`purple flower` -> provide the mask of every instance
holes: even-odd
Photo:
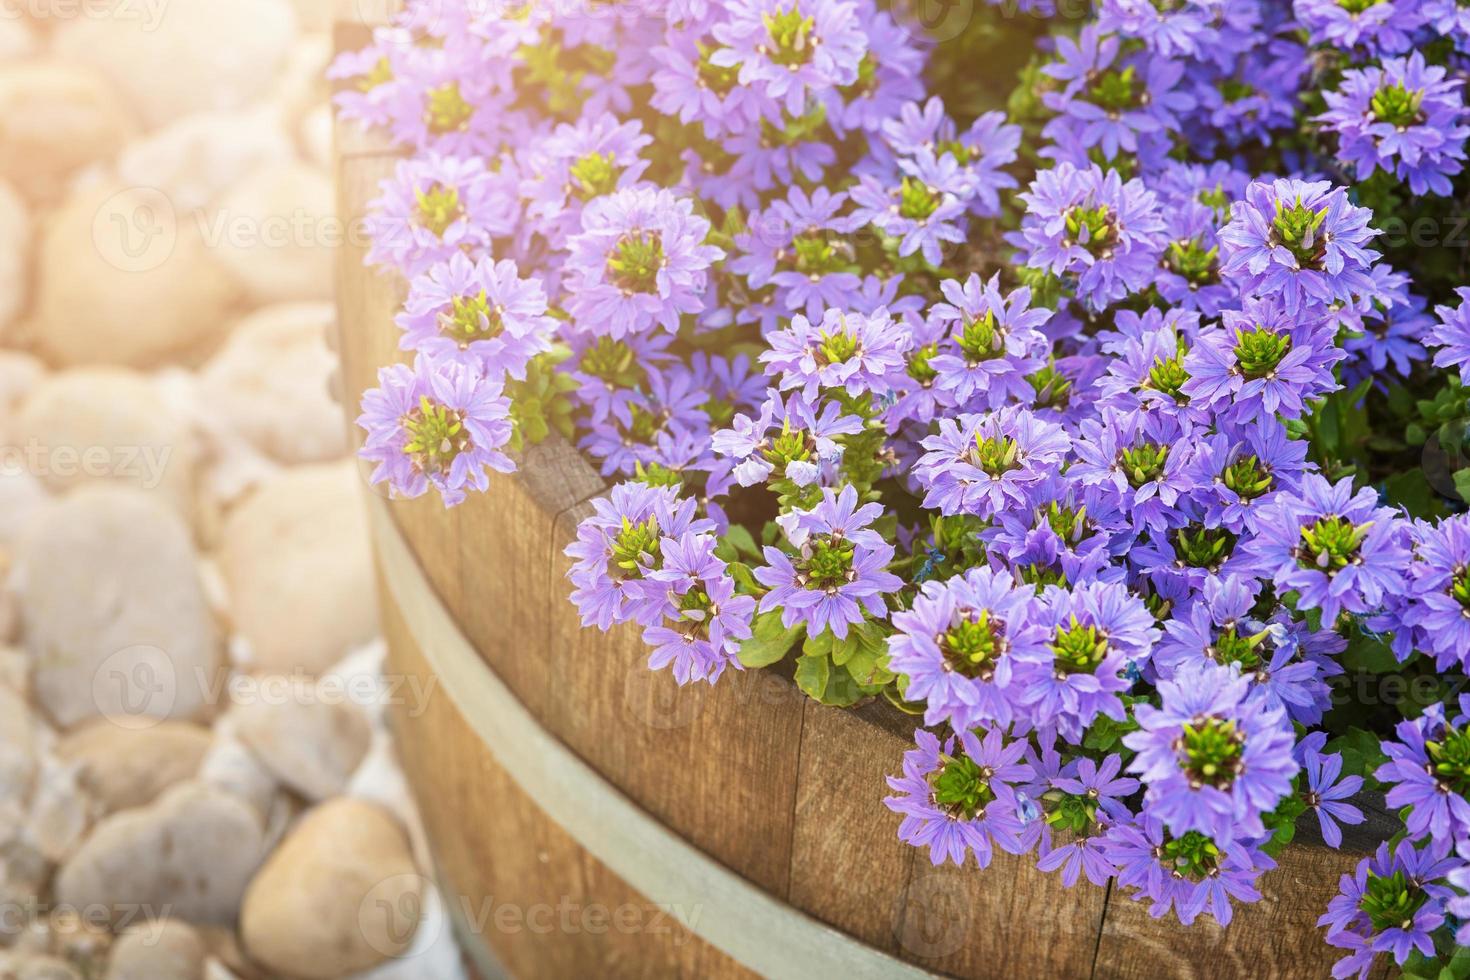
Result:
[[[1021,853],[1023,824],[1017,814],[1014,784],[1032,778],[1031,766],[1018,761],[1027,746],[1023,739],[1006,745],[997,730],[990,730],[983,742],[967,730],[942,742],[934,734],[920,729],[915,732],[916,748],[905,753],[901,776],[888,778],[888,786],[897,794],[884,799],[885,806],[902,816],[899,838],[917,847],[928,847],[933,865],[949,862],[964,865],[967,854],[973,854],[980,869],[987,868],[992,859],[995,845],[1011,853]]]
[[[1424,22],[1420,0],[1294,0],[1294,11],[1301,24],[1309,30],[1313,43],[1327,43],[1340,48],[1362,47],[1373,53],[1397,54],[1411,49],[1413,32]]]
[[[927,451],[915,468],[914,475],[926,491],[923,505],[947,515],[966,513],[986,517],[1000,513],[1009,506],[1027,506],[1030,489],[1049,476],[1058,472],[1071,442],[1062,426],[1042,420],[1026,409],[1011,407],[994,412],[939,419],[939,432],[921,441]]]
[[[1407,606],[1401,617],[1414,631],[1414,645],[1435,656],[1438,669],[1448,670],[1458,666],[1470,670],[1470,516],[1460,515],[1443,520],[1436,526],[1422,525],[1416,529],[1415,560],[1410,567]]]
[[[371,238],[368,263],[395,268],[407,276],[414,276],[459,252],[477,253],[487,249],[492,238],[512,235],[520,216],[517,202],[480,160],[431,155],[399,162],[392,178],[381,182],[382,195],[373,202],[364,226]]]
[[[686,533],[701,534],[714,529],[710,521],[695,518],[696,501],[681,498],[673,488],[651,486],[640,481],[614,485],[608,495],[592,499],[593,514],[579,522],[576,540],[567,546],[565,553],[575,561],[567,576],[574,586],[572,599],[580,611],[583,626],[595,626],[605,631],[614,624],[634,620],[646,626],[657,626],[668,606],[668,584],[652,577],[661,567],[660,549],[663,538],[681,539]]]
[[[894,548],[885,542],[876,542],[869,536],[859,536],[867,545],[851,540],[835,529],[823,534],[803,526],[797,553],[791,557],[776,547],[766,546],[763,551],[767,564],[754,570],[754,578],[769,589],[760,602],[761,613],[781,609],[783,626],[790,628],[800,622],[813,638],[828,629],[838,640],[846,639],[849,627],[862,624],[869,616],[886,618],[887,608],[884,597],[898,591],[903,581],[885,570],[894,557]]]
[[[890,669],[906,677],[905,698],[926,703],[925,723],[933,726],[947,721],[957,731],[986,723],[1007,726],[1013,718],[1012,686],[1017,664],[1047,663],[1049,631],[1039,618],[1035,590],[1018,582],[1008,572],[979,567],[943,582],[927,581],[909,610],[893,613],[892,622],[898,632],[889,638]]]
[[[410,283],[410,292],[397,322],[404,332],[399,346],[435,357],[462,357],[482,366],[487,376],[525,380],[527,364],[535,355],[550,350],[556,321],[547,314],[547,299],[540,280],[519,278],[516,262],[505,260],[493,263],[488,259],[473,261],[463,253],[455,253],[447,263],[436,265]]]
[[[1287,313],[1294,315],[1309,307],[1351,302],[1355,294],[1373,290],[1373,282],[1367,271],[1379,254],[1365,246],[1377,232],[1368,228],[1371,211],[1349,204],[1345,191],[1325,181],[1309,182],[1293,179],[1254,182],[1247,188],[1245,201],[1233,203],[1230,223],[1220,232],[1225,276],[1235,279],[1246,292],[1279,296]]]
[[[1105,173],[1097,166],[1079,170],[1067,162],[1039,173],[1027,192],[1018,195],[1027,207],[1020,232],[1012,240],[1023,249],[1025,264],[1055,273],[1076,276],[1078,298],[1097,310],[1147,287],[1166,241],[1155,195],[1136,179],[1125,182],[1114,169]]]
[[[928,264],[938,267],[943,264],[945,243],[959,243],[965,240],[966,197],[970,191],[969,181],[958,161],[948,153],[938,157],[929,151],[899,160],[901,175],[885,182],[870,174],[863,174],[850,193],[857,208],[853,214],[896,240],[898,253],[903,258],[919,252]]]
[[[1385,797],[1390,809],[1413,807],[1404,822],[1409,834],[1416,840],[1428,835],[1438,840],[1458,839],[1470,833],[1470,733],[1465,724],[1452,725],[1442,719],[1425,715],[1417,719],[1401,721],[1395,728],[1398,741],[1383,741],[1382,746],[1390,759],[1376,770],[1375,778],[1392,787]]]
[[[1128,768],[1141,776],[1146,787],[1145,813],[1159,818],[1176,837],[1195,831],[1219,840],[1260,837],[1264,832],[1261,818],[1292,790],[1292,780],[1299,767],[1291,752],[1294,741],[1291,723],[1280,708],[1266,708],[1248,697],[1250,683],[1235,670],[1209,663],[1195,663],[1180,668],[1172,679],[1158,682],[1163,707],[1140,704],[1133,710],[1141,730],[1124,736],[1123,743],[1138,753]]]
[[[715,25],[713,35],[724,46],[710,56],[711,65],[739,69],[738,82],[744,86],[759,85],[768,97],[781,105],[792,118],[804,114],[809,97],[856,81],[868,41],[857,18],[857,5],[845,0],[734,0],[727,6],[729,21]]]
[[[1069,589],[1049,585],[1042,594],[1043,620],[1049,627],[1050,660],[1029,672],[1024,679],[1021,703],[1034,710],[1033,721],[1038,724],[1055,724],[1064,736],[1075,740],[1101,713],[1121,722],[1125,715],[1119,695],[1132,685],[1122,674],[1129,660],[1139,663],[1147,661],[1155,638],[1155,621],[1141,600],[1130,594],[1124,584],[1113,582],[1080,583]]]
[[[395,495],[410,498],[420,496],[433,486],[448,507],[463,501],[466,489],[485,490],[489,483],[487,469],[510,473],[516,467],[501,450],[511,438],[510,401],[502,395],[502,382],[482,377],[477,366],[419,356],[411,367],[400,363],[379,370],[379,386],[364,393],[358,424],[367,434],[360,456],[377,463],[371,479],[374,484],[386,482]]]
[[[1224,310],[1220,327],[1202,332],[1182,364],[1189,377],[1179,389],[1196,403],[1232,422],[1247,423],[1273,414],[1285,419],[1296,419],[1306,411],[1306,403],[1340,387],[1333,374],[1332,367],[1346,355],[1334,343],[1335,337],[1323,316],[1307,317],[1287,312],[1273,296],[1261,299],[1245,298],[1243,310]]]
[[[642,637],[653,649],[648,662],[652,670],[672,665],[674,675],[680,686],[699,679],[714,684],[728,664],[740,669],[738,658],[739,641],[751,637],[756,600],[751,596],[736,594],[734,581],[726,572],[726,564],[714,555],[716,540],[713,534],[685,532],[679,539],[664,537],[659,544],[661,567],[647,576],[651,581],[665,583],[668,589],[664,624],[646,628]]]
[[[1244,547],[1254,556],[1253,569],[1272,579],[1281,591],[1296,591],[1301,609],[1321,608],[1323,625],[1332,625],[1341,613],[1375,613],[1386,597],[1402,592],[1409,553],[1403,539],[1403,523],[1392,509],[1379,506],[1378,494],[1370,488],[1355,492],[1350,476],[1333,485],[1318,474],[1307,474],[1298,492],[1282,493],[1261,508],[1256,526],[1257,534]]]
[[[708,266],[725,255],[720,248],[702,244],[710,229],[709,221],[693,212],[693,201],[675,197],[671,191],[640,186],[591,200],[582,211],[582,231],[570,238],[566,308],[578,330],[619,339],[660,326],[671,332],[678,331],[679,315],[703,310]]]
[[[863,420],[856,416],[842,414],[842,409],[833,402],[824,402],[819,413],[799,392],[783,401],[773,394],[764,404],[755,418],[742,414],[735,415],[730,427],[716,432],[712,435],[712,448],[718,454],[736,461],[735,476],[741,486],[750,486],[766,481],[773,474],[798,486],[807,487],[816,483],[825,468],[833,468],[841,459],[843,448],[835,439],[863,431]]]
[[[1131,515],[1136,529],[1147,527],[1162,531],[1183,522],[1176,506],[1181,496],[1192,489],[1189,470],[1192,429],[1185,421],[1142,412],[1124,414],[1105,409],[1100,419],[1083,419],[1073,446],[1076,459],[1067,474],[1084,486],[1095,486],[1110,492],[1123,510]]]
[[[1451,177],[1461,172],[1470,126],[1464,125],[1467,111],[1461,93],[1462,82],[1458,79],[1446,80],[1446,68],[1426,65],[1423,54],[1417,51],[1406,58],[1386,58],[1381,66],[1346,70],[1339,91],[1323,93],[1330,110],[1316,117],[1338,133],[1340,155],[1356,165],[1359,181],[1368,179],[1378,167],[1399,177],[1415,195],[1448,195],[1452,193]]]
[[[927,364],[936,373],[935,383],[962,405],[981,397],[986,408],[997,409],[1009,402],[1030,401],[1035,393],[1025,377],[1043,366],[1050,344],[1038,328],[1050,321],[1052,310],[1030,307],[1032,293],[1026,286],[1002,295],[997,274],[986,282],[974,273],[962,284],[954,280],[943,280],[939,286],[947,302],[936,303],[930,313],[931,320],[948,328],[949,342],[938,348]]]
[[[1182,924],[1189,925],[1207,909],[1221,926],[1229,925],[1232,917],[1231,899],[1253,903],[1262,897],[1255,884],[1261,873],[1275,866],[1270,857],[1239,841],[1216,841],[1195,831],[1177,837],[1167,832],[1161,820],[1144,813],[1137,821],[1115,823],[1107,832],[1106,852],[1117,868],[1117,885],[1133,890],[1131,898],[1151,901],[1150,915],[1158,919],[1173,909]]]
[[[520,195],[528,200],[527,213],[541,235],[560,248],[568,237],[581,229],[580,212],[587,201],[636,185],[649,163],[639,155],[653,142],[637,120],[621,122],[612,113],[603,112],[585,115],[573,124],[561,123],[544,138],[532,145],[524,155]]]
[[[798,313],[787,329],[766,334],[770,349],[759,355],[768,374],[780,377],[779,390],[801,389],[807,400],[816,401],[822,389],[842,390],[853,399],[866,393],[885,394],[906,367],[905,355],[911,342],[907,331],[893,321],[886,309],[880,309],[870,316],[829,309],[816,326]]]
[[[1347,801],[1357,794],[1363,783],[1362,777],[1355,775],[1341,776],[1343,757],[1338,753],[1321,753],[1320,749],[1325,740],[1325,734],[1318,732],[1299,742],[1297,753],[1305,774],[1306,784],[1301,796],[1309,809],[1316,812],[1324,841],[1332,848],[1341,847],[1342,833],[1338,822],[1353,825],[1364,823],[1364,816],[1358,808]]]
[[[1335,965],[1333,977],[1345,977],[1355,972],[1363,978],[1379,952],[1390,952],[1401,966],[1414,948],[1431,958],[1436,954],[1432,935],[1444,921],[1444,903],[1454,892],[1441,881],[1457,862],[1448,858],[1449,840],[1432,841],[1420,850],[1408,839],[1391,849],[1387,842],[1381,844],[1374,856],[1361,860],[1353,874],[1340,877],[1340,893],[1329,902],[1328,911],[1319,918],[1318,925],[1328,927],[1327,944],[1354,951],[1352,955]]]
[[[1470,384],[1470,287],[1457,287],[1456,292],[1461,303],[1456,307],[1441,305],[1434,309],[1440,323],[1429,331],[1424,343],[1440,349],[1435,352],[1434,363],[1436,367],[1458,368],[1462,382]]]

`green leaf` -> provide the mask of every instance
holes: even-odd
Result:
[[[804,655],[797,660],[795,680],[799,688],[811,698],[821,701],[825,694],[831,671],[829,659],[825,656],[816,656]]]
[[[736,582],[741,592],[752,595],[761,595],[766,591],[754,578],[752,570],[746,564],[735,561],[727,562],[727,571]]]
[[[727,543],[734,547],[737,553],[757,561],[761,560],[763,555],[753,536],[748,529],[741,525],[732,525],[722,539],[722,544]]]
[[[802,626],[796,625],[789,628],[782,626],[780,609],[760,614],[755,618],[751,637],[742,642],[738,656],[741,663],[748,668],[764,667],[782,660],[791,649],[803,630]]]
[[[1372,789],[1378,786],[1373,774],[1387,759],[1378,736],[1361,728],[1353,727],[1347,733],[1332,740],[1325,746],[1325,751],[1340,753],[1343,759],[1343,774],[1361,775],[1364,779],[1366,787]]]

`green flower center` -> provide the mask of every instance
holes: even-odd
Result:
[[[825,229],[816,228],[805,231],[792,239],[791,263],[796,272],[813,277],[841,270],[847,266],[851,249],[842,237]]]
[[[949,630],[938,637],[938,644],[948,666],[965,677],[989,680],[994,672],[994,662],[1006,651],[1005,622],[991,617],[989,610],[980,610],[978,614],[971,610],[961,610]]]
[[[1224,468],[1220,479],[1226,487],[1234,492],[1245,502],[1261,496],[1270,490],[1274,481],[1270,471],[1262,465],[1257,456],[1251,455],[1236,460]]]
[[[1107,634],[1095,626],[1081,624],[1074,613],[1069,626],[1058,628],[1050,645],[1055,659],[1054,665],[1059,677],[1083,673],[1093,673],[1106,656],[1109,650]]]
[[[437,236],[442,237],[450,226],[464,216],[457,189],[436,183],[427,190],[416,191],[417,223]]]
[[[1181,767],[1195,789],[1207,785],[1223,790],[1228,788],[1243,769],[1244,736],[1237,728],[1234,722],[1214,717],[1199,717],[1184,725],[1174,747],[1180,758]]]
[[[698,48],[700,56],[697,68],[697,76],[699,84],[722,97],[734,89],[738,83],[739,67],[714,65],[710,60],[710,56],[715,48],[699,41]]]
[[[1198,238],[1170,242],[1164,256],[1163,262],[1166,267],[1183,278],[1194,288],[1218,282],[1218,246],[1206,249]]]
[[[794,461],[806,461],[810,459],[815,447],[804,431],[792,429],[789,420],[783,422],[782,430],[763,451],[763,455],[771,462],[778,472],[783,471],[787,464]]]
[[[877,81],[876,74],[880,64],[871,51],[865,51],[858,65],[858,77],[853,83],[842,89],[844,95],[850,100],[867,96],[876,91],[877,87]]]
[[[1319,519],[1313,524],[1300,529],[1301,540],[1296,550],[1299,567],[1323,571],[1330,575],[1343,568],[1361,561],[1359,547],[1371,529],[1373,521],[1358,526],[1340,516],[1330,515]]]
[[[814,41],[810,35],[815,26],[815,17],[800,14],[799,4],[794,3],[788,8],[778,7],[775,12],[762,15],[770,42],[766,53],[772,62],[793,69],[805,64],[812,56]]]
[[[1249,83],[1235,78],[1228,78],[1218,83],[1218,89],[1226,103],[1235,103],[1251,97],[1257,93],[1255,87]]]
[[[819,366],[844,363],[860,354],[863,349],[861,338],[848,327],[844,318],[839,328],[831,333],[824,330],[819,332],[819,342],[814,353]]]
[[[1241,636],[1233,625],[1222,630],[1205,652],[1213,661],[1223,664],[1238,664],[1244,672],[1253,672],[1262,664],[1258,648],[1269,634],[1263,632],[1250,636]]]
[[[941,202],[940,195],[921,181],[906,175],[901,179],[899,212],[902,217],[917,221],[927,220],[938,208]]]
[[[477,341],[490,339],[499,335],[503,328],[501,309],[491,304],[483,288],[477,296],[456,296],[452,298],[450,309],[440,314],[438,322],[441,334],[459,345],[463,349]]]
[[[1076,543],[1086,536],[1090,528],[1087,518],[1085,505],[1075,510],[1064,507],[1053,500],[1044,510],[1040,511],[1038,516],[1043,516],[1055,534],[1065,542]]]
[[[452,81],[428,91],[425,113],[425,121],[430,132],[440,135],[467,129],[469,120],[475,110],[463,97],[457,82]]]
[[[957,343],[965,355],[967,361],[972,367],[984,361],[1003,357],[1005,353],[1006,330],[998,325],[993,313],[988,310],[980,318],[964,320]]]
[[[631,231],[621,236],[607,261],[608,276],[614,284],[626,294],[655,292],[657,285],[657,276],[666,261],[659,232]]]
[[[1290,336],[1278,334],[1259,324],[1252,331],[1236,330],[1237,341],[1233,351],[1240,371],[1247,379],[1273,378],[1275,369],[1292,346]]]
[[[1107,257],[1118,238],[1118,227],[1116,218],[1110,208],[1104,204],[1089,208],[1079,205],[1069,209],[1065,217],[1068,239],[1081,245],[1095,257]]]
[[[1130,485],[1137,489],[1150,482],[1158,480],[1163,476],[1169,455],[1169,446],[1152,443],[1144,443],[1138,446],[1123,450],[1119,457],[1119,462]]]
[[[699,407],[708,416],[712,429],[716,430],[728,427],[735,414],[735,405],[727,400],[712,396]]]
[[[623,430],[626,443],[652,444],[668,419],[668,412],[664,410],[652,411],[645,407],[636,403],[629,406],[630,423]]]
[[[605,154],[593,150],[575,161],[570,168],[570,179],[572,191],[583,201],[611,193],[616,187],[620,169],[615,163],[614,154],[610,152]]]
[[[797,582],[806,588],[835,592],[856,577],[852,565],[855,550],[852,543],[844,538],[827,535],[811,537],[798,567]]]
[[[1461,731],[1447,725],[1439,740],[1431,742],[1426,741],[1426,749],[1429,756],[1432,773],[1441,785],[1463,797],[1470,789],[1470,731]]]
[[[612,566],[615,574],[624,579],[639,576],[642,568],[655,566],[661,532],[656,518],[651,516],[641,523],[634,523],[625,516],[622,521],[622,526],[613,542],[611,550]]]
[[[929,387],[938,376],[938,372],[930,364],[932,358],[938,355],[938,346],[936,342],[915,349],[908,357],[907,371],[909,375],[924,387]]]
[[[1197,882],[1218,872],[1220,852],[1213,840],[1195,831],[1190,831],[1180,837],[1167,837],[1156,853],[1161,862],[1172,869],[1173,875]]]
[[[1051,362],[1026,377],[1035,393],[1035,403],[1037,407],[1062,410],[1069,404],[1072,382],[1056,368],[1055,362]]]
[[[1404,128],[1424,122],[1421,110],[1425,92],[1421,89],[1409,90],[1401,82],[1396,84],[1379,88],[1372,98],[1370,104],[1371,112],[1376,119],[1399,128]]]
[[[1385,0],[1338,0],[1338,5],[1353,15],[1361,14],[1365,12]]]
[[[1174,534],[1176,556],[1187,566],[1215,571],[1230,557],[1237,539],[1235,534],[1224,528],[1207,528],[1196,524],[1177,530]]]
[[[1099,74],[1090,89],[1090,100],[1109,113],[1115,115],[1123,111],[1140,107],[1147,103],[1148,93],[1134,66],[1130,66],[1120,71],[1108,70]]]
[[[460,453],[470,448],[472,443],[464,429],[463,416],[459,411],[432,401],[426,396],[421,396],[420,404],[403,418],[402,425],[410,437],[403,448],[417,470],[427,475],[438,475],[446,472]]]
[[[1156,357],[1144,382],[1144,386],[1158,391],[1169,396],[1182,403],[1189,399],[1182,392],[1182,387],[1191,377],[1182,364],[1186,351],[1182,340],[1175,354],[1169,358]]]
[[[1295,257],[1300,268],[1320,268],[1320,263],[1325,255],[1326,237],[1320,230],[1328,212],[1327,206],[1315,211],[1306,207],[1298,197],[1297,203],[1287,208],[1278,200],[1270,237],[1270,244],[1287,248]]]
[[[701,637],[706,634],[710,620],[714,614],[714,604],[704,589],[697,586],[691,588],[679,598],[679,619],[682,624],[681,632],[690,637]]]
[[[963,754],[940,756],[941,766],[928,776],[934,803],[956,819],[970,820],[982,816],[986,806],[996,798],[989,785],[991,773]]]
[[[610,339],[604,336],[599,338],[583,355],[580,364],[580,370],[605,382],[610,389],[639,389],[646,383],[646,375],[636,358],[634,351],[623,341]]]
[[[370,70],[359,78],[356,84],[358,91],[366,93],[381,85],[392,81],[394,76],[391,65],[386,56],[379,58]]]
[[[1199,202],[1209,207],[1216,212],[1217,217],[1223,217],[1228,213],[1230,205],[1229,197],[1224,190],[1223,184],[1217,183],[1213,189],[1205,189],[1200,191],[1197,196]]]
[[[637,481],[653,487],[671,487],[680,490],[683,486],[683,476],[679,471],[670,469],[657,462],[652,462],[647,464],[635,463],[635,473]]]
[[[1019,468],[1019,446],[1015,439],[1005,436],[988,436],[977,433],[975,440],[975,447],[970,454],[972,464],[994,477],[998,477],[1006,472]]]
[[[1453,572],[1450,593],[1466,611],[1465,615],[1470,616],[1470,565],[1458,565]]]
[[[1367,876],[1366,884],[1359,907],[1368,917],[1375,931],[1380,932],[1397,928],[1409,929],[1415,915],[1430,898],[1417,884],[1408,879],[1403,870],[1397,870],[1392,875],[1382,876],[1370,871]]]

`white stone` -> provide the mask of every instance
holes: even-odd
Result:
[[[42,753],[35,786],[22,832],[23,838],[49,862],[58,862],[73,852],[91,826],[97,814],[96,804],[80,783],[80,766],[61,759],[49,751]]]
[[[278,780],[313,803],[341,793],[367,752],[372,735],[368,721],[356,707],[327,694],[327,689],[298,677],[254,677],[250,686],[241,688],[252,696],[232,709],[238,736]]]
[[[146,378],[127,369],[89,366],[48,376],[31,391],[11,425],[8,452],[53,491],[62,492],[97,483],[116,483],[159,495],[183,517],[191,514],[196,452],[193,435]]]
[[[45,366],[35,357],[17,351],[3,350],[0,354],[0,409],[13,412],[20,402],[46,374]],[[0,264],[5,260],[0,255]]]
[[[466,975],[463,956],[454,935],[445,901],[437,888],[428,888],[424,894],[420,920],[411,946],[401,955],[365,972],[356,975],[352,980],[421,980],[427,976],[436,980],[465,980]]]
[[[303,303],[266,307],[239,321],[222,350],[203,368],[200,379],[207,409],[218,414],[231,429],[247,439],[257,450],[282,463],[322,462],[343,457],[348,449],[342,409],[327,396],[327,381],[337,361],[326,344],[326,332],[335,329],[335,308],[330,303]]]
[[[170,786],[195,776],[212,743],[209,729],[188,722],[163,722],[147,728],[126,728],[101,718],[65,736],[56,745],[58,756],[78,764],[81,783],[108,813],[148,804]]]
[[[401,827],[388,812],[371,803],[338,797],[307,812],[251,882],[241,910],[241,937],[250,957],[273,970],[310,980],[330,980],[372,967],[408,949],[420,922],[417,914],[429,885],[417,874]]]
[[[181,213],[167,196],[159,190],[108,183],[77,189],[44,223],[37,266],[34,342],[42,356],[63,365],[106,363],[150,368],[169,360],[197,360],[217,343],[229,325],[228,311],[238,294],[238,287],[211,255],[200,223]]]
[[[17,18],[0,19],[0,63],[15,61],[33,55],[38,48],[34,30],[25,20]]]
[[[15,184],[29,199],[50,202],[58,197],[70,175],[82,166],[110,157],[138,131],[136,120],[113,83],[84,64],[65,58],[8,63],[0,76],[0,160],[0,175]]]
[[[193,927],[182,921],[168,919],[155,923],[148,923],[125,930],[111,949],[104,980],[202,980],[207,949],[204,941]]]
[[[55,503],[39,479],[25,468],[18,459],[12,457],[0,462],[0,548],[12,553],[20,548],[23,540],[43,523],[45,514]]]
[[[227,516],[218,559],[229,587],[235,628],[248,644],[257,670],[279,673],[321,673],[350,650],[371,640],[378,630],[367,522],[358,470],[350,460],[332,464],[299,467],[285,471],[260,486]]]
[[[203,112],[189,115],[126,147],[119,157],[116,168],[120,180],[129,185],[154,187],[166,193],[180,213],[197,212],[218,199],[229,187],[263,165],[288,163],[293,157],[293,146],[276,110],[267,106],[240,111]]]
[[[326,76],[332,57],[332,41],[328,34],[308,34],[299,38],[293,46],[283,68],[277,75],[271,100],[280,113],[287,129],[294,129],[304,113],[315,107],[326,105],[330,101],[331,85]]]
[[[0,180],[0,337],[5,337],[10,325],[25,308],[29,291],[32,226],[29,210],[17,191],[7,182]],[[0,52],[0,63],[5,59]]]
[[[242,107],[265,93],[288,54],[296,33],[296,17],[289,0],[190,0],[186,2],[142,1],[130,5],[132,17],[78,17],[56,27],[52,45],[54,53],[68,60],[92,65],[107,75],[137,109],[150,127],[158,127],[193,111]]]
[[[279,793],[277,780],[254,753],[235,736],[232,716],[227,713],[219,721],[214,730],[214,741],[199,770],[199,780],[224,790],[249,803],[264,822],[272,811]]]
[[[332,182],[322,170],[296,163],[282,166],[265,166],[235,185],[205,217],[206,236],[221,264],[231,271],[256,304],[305,300],[332,299],[334,248],[342,242],[342,232],[335,218],[335,190]]]
[[[35,722],[22,694],[7,687],[0,687],[0,819],[0,826],[7,828],[0,833],[8,836],[12,829],[18,826],[31,791],[38,767],[37,748],[33,731]]]
[[[149,807],[118,812],[100,822],[76,853],[61,867],[55,882],[56,901],[77,906],[127,904],[160,910],[191,923],[231,923],[238,913],[240,900],[262,855],[262,832],[259,816],[249,804],[215,787],[192,781],[174,786]]]
[[[297,136],[306,159],[317,167],[327,169],[332,166],[334,149],[334,121],[330,105],[320,105],[310,110],[303,115],[297,129]]]
[[[205,714],[222,659],[219,638],[199,581],[196,558],[186,525],[165,503],[139,490],[98,486],[77,492],[49,511],[44,524],[28,537],[23,555],[27,645],[36,663],[34,685],[37,698],[59,725],[69,728],[97,716],[140,727],[156,719],[189,719]]]

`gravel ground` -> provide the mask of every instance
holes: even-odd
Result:
[[[417,692],[382,676],[360,470],[348,455],[341,410],[332,397],[332,243],[342,236],[332,214],[330,119],[322,76],[330,51],[324,0],[0,0],[0,400],[5,406],[0,486],[0,918],[0,977],[164,980],[284,977],[452,978],[461,974],[441,899],[426,881],[422,833],[384,728],[384,704]]]

